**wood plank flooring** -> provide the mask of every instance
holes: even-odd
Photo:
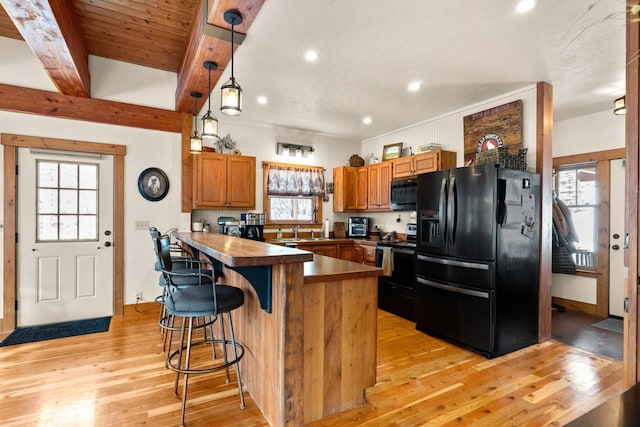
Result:
[[[367,390],[367,404],[311,424],[315,426],[403,426],[426,425],[528,426],[563,425],[622,392],[622,362],[599,357],[554,341],[534,346],[491,360],[416,331],[411,322],[378,310],[378,376],[376,385]],[[113,318],[109,332],[0,348],[0,426],[120,426],[143,425],[164,426],[179,425],[180,399],[173,395],[174,373],[165,368],[155,305],[144,304],[145,313],[137,313],[127,307],[125,316]],[[225,385],[224,374],[194,375],[190,381],[186,426],[267,426],[266,421],[249,395],[245,393],[246,409],[240,410],[234,374],[231,383]]]

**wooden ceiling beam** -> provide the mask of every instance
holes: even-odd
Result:
[[[174,111],[105,100],[70,96],[48,91],[8,85],[0,83],[0,110],[85,121],[178,133],[182,133],[182,114]]]
[[[184,56],[178,72],[176,95],[176,111],[194,113],[193,109],[194,101],[190,94],[193,90],[200,92],[204,95],[198,102],[198,112],[207,101],[209,95],[208,90],[208,72],[202,64],[206,61],[213,61],[218,65],[218,69],[211,72],[211,87],[214,87],[230,60],[231,54],[230,42],[208,36],[203,33],[203,1],[199,0],[195,10],[194,15]],[[243,19],[242,23],[234,27],[235,31],[241,34],[246,34],[265,0],[220,0],[209,2],[208,23],[222,28],[229,28],[223,17],[225,11],[234,9],[239,11]],[[212,109],[218,103],[212,102]],[[234,46],[237,50],[238,43]]]
[[[62,94],[80,97],[89,97],[91,88],[88,64],[88,54],[77,17],[71,1],[53,0],[48,1],[38,0],[0,0],[6,11],[28,45],[43,65],[45,70],[54,84]]]

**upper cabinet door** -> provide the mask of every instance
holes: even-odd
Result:
[[[226,197],[227,165],[226,156],[213,153],[203,153],[197,156],[194,184],[194,208],[221,207],[225,207]]]
[[[333,208],[334,212],[345,212],[354,211],[356,208],[356,203],[357,174],[357,168],[344,166],[342,167],[337,167],[333,169],[333,181],[334,185],[333,202]]]
[[[230,207],[236,207],[255,209],[256,159],[252,157],[233,155],[228,158],[227,185],[227,202]]]

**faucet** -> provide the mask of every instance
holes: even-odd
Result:
[[[292,230],[294,234],[294,238],[297,239],[298,239],[298,235],[299,227],[297,226],[292,229]]]
[[[314,231],[315,230],[311,229],[311,238],[313,241],[314,237]]]

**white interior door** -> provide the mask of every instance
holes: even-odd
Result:
[[[610,290],[609,307],[609,314],[615,316],[624,317],[624,312],[623,306],[624,298],[624,281],[627,276],[627,267],[624,266],[624,244],[625,226],[624,221],[625,199],[625,168],[623,159],[619,159],[610,161],[610,186],[611,190],[610,199],[610,248],[609,252],[610,260],[610,269],[609,286]]]
[[[108,155],[97,156],[59,153],[55,151],[30,150],[26,148],[18,148],[18,229],[17,326],[26,326],[113,315],[113,157]]]

